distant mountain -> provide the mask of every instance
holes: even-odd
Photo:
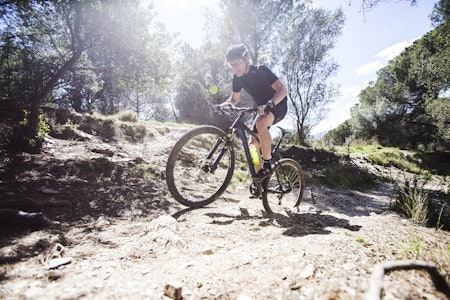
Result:
[[[313,139],[319,139],[321,138],[329,132],[330,131],[323,131],[318,133],[312,134]]]

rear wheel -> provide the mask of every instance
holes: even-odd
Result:
[[[265,210],[270,214],[285,213],[283,212],[297,211],[303,197],[305,186],[305,182],[304,175],[300,166],[296,161],[288,158],[285,158],[278,161],[273,168],[272,174],[262,182],[263,186],[262,200]]]
[[[175,199],[180,203],[186,206],[194,208],[202,207],[211,203],[215,200],[225,191],[231,180],[233,174],[235,162],[235,153],[232,145],[227,138],[224,131],[214,126],[202,126],[187,133],[175,144],[168,158],[166,169],[166,181],[170,192]]]

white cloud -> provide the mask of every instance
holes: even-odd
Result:
[[[352,86],[342,87],[340,88],[341,96],[342,99],[352,98],[357,97],[360,91],[361,91],[361,87],[358,85],[350,85]]]
[[[399,42],[384,49],[380,51],[374,55],[375,60],[360,67],[355,70],[356,74],[360,76],[363,75],[367,75],[372,74],[376,72],[382,68],[387,65],[388,61],[393,59],[403,51],[407,47],[409,46],[420,37],[417,37],[406,41]]]
[[[312,134],[315,134],[333,129],[351,117],[350,110],[358,101],[358,95],[361,90],[361,86],[357,85],[352,85],[350,86],[341,87],[340,90],[341,95],[337,99],[326,106],[328,110],[327,117],[323,120],[316,126],[312,130]]]
[[[401,53],[404,49],[412,44],[415,39],[412,39],[412,40],[400,42],[388,47],[377,53],[374,57],[382,58],[388,61],[392,59]]]
[[[355,69],[355,71],[358,76],[371,74],[376,72],[380,69],[384,67],[386,64],[386,63],[379,60],[377,60],[370,63],[364,65],[359,68]]]

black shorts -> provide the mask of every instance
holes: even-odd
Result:
[[[274,122],[271,124],[273,125],[277,123],[283,119],[286,116],[287,112],[287,98],[285,98],[279,103],[271,109],[271,112],[274,116]],[[256,122],[254,122],[253,126],[253,130],[256,134],[257,133]]]

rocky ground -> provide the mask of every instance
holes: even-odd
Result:
[[[297,212],[281,215],[267,216],[259,199],[250,199],[245,182],[235,182],[222,197],[208,207],[192,210],[180,205],[167,193],[164,178],[165,161],[173,144],[188,128],[181,129],[176,126],[153,124],[141,140],[111,139],[76,131],[70,139],[49,137],[41,154],[31,155],[2,156],[2,169],[0,223],[2,230],[0,241],[0,299],[165,299],[181,297],[185,299],[361,299],[375,299],[381,291],[375,287],[382,284],[382,299],[447,299],[450,274],[450,235],[448,231],[417,226],[390,209],[395,191],[393,184],[381,183],[363,191],[330,188],[317,183],[308,184],[304,201]],[[389,269],[389,262],[400,262],[406,265],[377,279],[373,271],[381,264]],[[29,224],[20,216],[20,212],[42,212],[29,217]],[[372,288],[377,291],[374,298],[368,293]]]

